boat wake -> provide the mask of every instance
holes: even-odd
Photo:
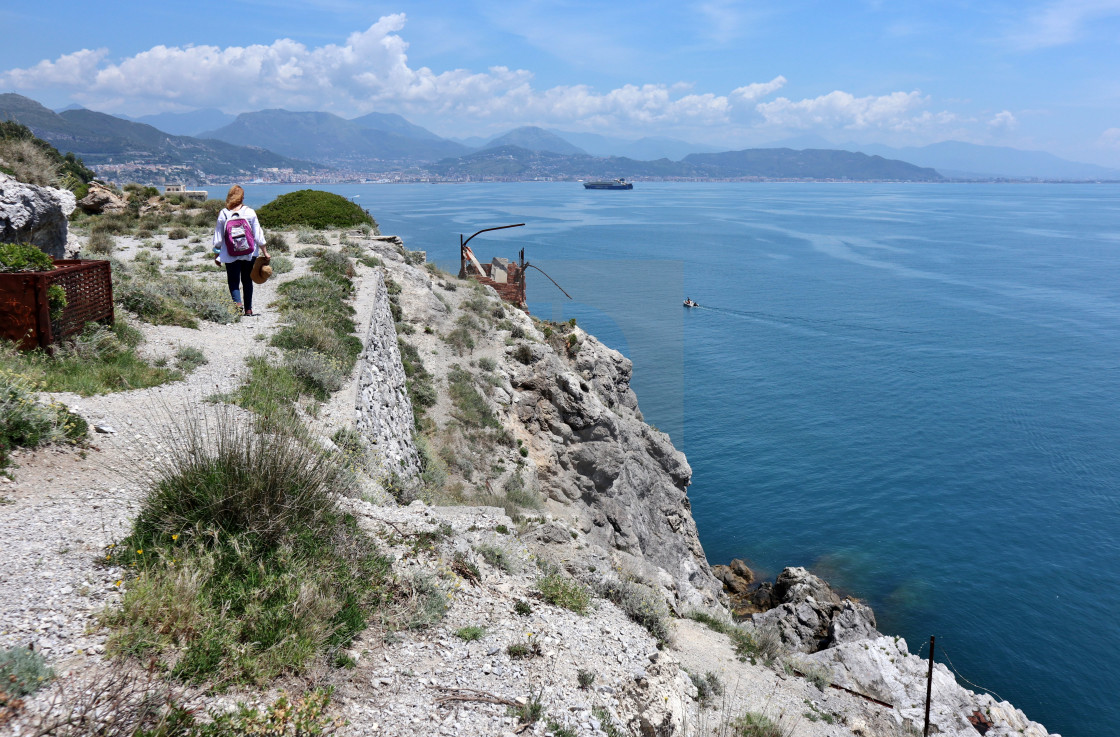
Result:
[[[816,329],[833,328],[842,328],[875,332],[905,334],[926,334],[927,331],[912,330],[854,323],[823,318],[818,318],[784,315],[760,311],[743,310],[694,304],[689,309],[703,310],[746,318],[765,322]]]

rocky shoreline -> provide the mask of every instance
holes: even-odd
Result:
[[[383,265],[357,267],[355,305],[365,351],[348,384],[308,420],[325,445],[338,428],[356,428],[378,450],[381,470],[362,477],[363,493],[345,504],[393,563],[393,575],[435,590],[443,606],[422,628],[377,621],[349,647],[346,668],[328,667],[280,680],[269,689],[213,694],[196,687],[189,702],[206,709],[265,703],[283,689],[331,686],[343,734],[727,735],[744,715],[761,715],[797,737],[906,736],[921,731],[927,665],[899,639],[879,634],[871,608],[839,595],[803,568],[787,568],[772,584],[755,582],[746,565],[708,566],[686,496],[692,469],[667,436],[644,422],[630,384],[631,362],[575,325],[544,323],[502,303],[495,294],[442,273],[392,239],[364,238],[359,243]],[[0,484],[0,531],[7,542],[0,567],[0,648],[34,643],[61,676],[55,686],[28,700],[24,713],[0,725],[0,734],[25,735],[69,693],[80,693],[109,667],[98,612],[117,603],[121,571],[94,565],[98,551],[120,537],[135,512],[146,468],[158,463],[176,414],[204,404],[203,397],[231,389],[244,355],[267,350],[254,336],[277,325],[267,309],[259,321],[195,329],[143,326],[150,356],[181,344],[199,348],[212,362],[175,385],[89,398],[55,395],[92,422],[116,427],[117,433],[92,437],[87,459],[71,449],[19,453],[14,481]],[[970,736],[979,731],[967,719],[978,711],[992,726],[987,735],[1045,737],[1048,732],[1009,704],[966,690],[939,664],[934,671],[933,727],[936,734]],[[546,601],[539,587],[549,574],[571,579],[596,595],[583,614]],[[412,407],[402,360],[407,350],[412,365],[421,360],[432,389],[429,407]],[[472,426],[450,394],[466,382],[494,423]],[[526,723],[516,707],[541,702],[544,717]],[[459,327],[467,331],[471,347],[452,339]],[[479,628],[477,639],[464,638],[463,628]],[[169,259],[177,246],[163,239]],[[733,624],[731,609],[747,616]]]

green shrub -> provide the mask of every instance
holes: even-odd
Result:
[[[83,333],[61,347],[53,357],[39,351],[21,353],[10,345],[0,347],[0,370],[20,375],[43,390],[55,392],[68,391],[86,396],[155,386],[182,378],[182,374],[177,371],[154,367],[142,359],[121,337],[136,331],[125,323],[123,316],[118,316],[118,325],[111,329],[91,323]]]
[[[112,236],[108,232],[100,230],[95,230],[90,232],[86,248],[91,254],[98,255],[110,255],[115,249],[115,243]]]
[[[580,583],[559,573],[555,573],[544,577],[538,581],[537,588],[545,600],[550,603],[570,610],[579,614],[585,614],[591,602],[591,595],[589,590]]]
[[[113,214],[103,214],[91,217],[91,233],[98,231],[114,235],[125,235],[135,231],[136,221],[130,214],[124,213],[115,213]]]
[[[297,243],[314,245],[328,247],[332,244],[325,234],[306,229],[300,229],[297,233]],[[316,253],[322,253],[321,249],[316,249]]]
[[[272,256],[270,263],[274,274],[277,275],[291,272],[294,268],[294,263],[291,258],[284,256]]]
[[[53,402],[45,403],[38,400],[35,393],[39,387],[26,377],[0,365],[0,472],[10,464],[9,452],[11,448],[20,447],[34,448],[54,443],[78,441],[86,437],[88,425],[84,419],[68,410],[63,404]],[[10,347],[0,354],[0,360],[5,364],[17,364],[21,356]]]
[[[281,232],[268,234],[266,244],[269,251],[279,253],[286,254],[291,252],[291,247],[287,240],[285,234]]]
[[[68,298],[64,287],[59,284],[52,284],[47,289],[49,313],[49,319],[53,322],[60,320],[68,303]]]
[[[577,672],[577,681],[580,688],[586,690],[593,684],[596,678],[596,674],[592,671],[580,668]]]
[[[321,274],[327,278],[340,283],[353,277],[356,273],[352,262],[345,254],[325,249],[315,260],[312,265],[312,271]]]
[[[760,713],[752,712],[747,712],[731,721],[732,737],[784,737],[781,727],[768,717]]]
[[[111,651],[164,659],[174,677],[194,682],[263,684],[284,672],[299,672],[318,657],[346,646],[366,625],[367,616],[391,596],[388,561],[375,553],[372,542],[338,505],[339,496],[353,489],[351,476],[316,446],[287,431],[257,432],[227,413],[210,423],[189,416],[178,432],[170,435],[170,447],[144,499],[129,536],[108,550],[109,563],[135,572],[125,588],[120,607],[105,614],[104,621],[115,630],[110,639]]]
[[[294,408],[300,397],[303,386],[286,365],[271,362],[267,356],[251,356],[245,360],[249,370],[249,376],[245,383],[229,396],[228,400],[257,414],[264,428],[276,423],[289,424],[298,422],[298,415]]]
[[[347,377],[340,369],[338,362],[326,355],[306,350],[290,351],[285,357],[285,365],[301,383],[305,393],[313,396],[320,401],[326,401],[332,393],[341,389]]]
[[[516,572],[518,568],[517,560],[507,549],[491,544],[481,544],[474,546],[474,550],[479,553],[488,564],[507,572]]]
[[[449,391],[454,407],[453,416],[468,426],[480,428],[499,428],[500,425],[487,402],[473,385],[473,380],[469,372],[456,365],[452,367],[448,375]]]
[[[52,257],[34,245],[23,243],[0,243],[0,272],[8,273],[15,272],[30,272],[49,271],[55,269]]]
[[[449,605],[446,595],[441,591],[432,578],[417,574],[408,584],[405,594],[408,605],[405,609],[403,617],[398,616],[391,626],[398,624],[404,628],[413,630],[431,627],[441,621],[447,611]]]
[[[484,627],[474,625],[463,627],[456,631],[455,635],[461,639],[468,642],[472,641],[476,641],[480,639],[484,636],[486,631]]]
[[[532,607],[526,600],[516,599],[514,606],[514,612],[521,616],[529,616],[532,612]]]
[[[711,630],[724,634],[730,634],[733,630],[737,629],[736,625],[727,620],[704,611],[694,610],[686,614],[687,618],[704,624]]]
[[[95,173],[83,164],[82,160],[71,153],[62,154],[48,142],[39,138],[26,126],[11,120],[0,121],[0,168],[24,182],[62,187],[71,190],[79,200],[86,195],[89,183],[96,177]]]
[[[295,251],[294,257],[302,259],[307,258],[312,258],[322,253],[322,248],[302,248]]]
[[[670,627],[670,613],[662,597],[648,586],[630,580],[606,580],[601,582],[598,588],[601,595],[613,602],[633,621],[645,628],[657,641],[660,646],[666,644],[671,640],[672,634]]]
[[[780,655],[782,651],[781,636],[775,627],[753,627],[749,625],[733,626],[729,633],[731,637],[736,653],[740,660],[755,662],[760,659],[767,665],[772,665]]]
[[[292,323],[279,328],[270,341],[270,345],[293,351],[312,351],[336,362],[336,371],[344,375],[349,375],[362,348],[360,339],[350,335],[342,334],[331,325],[325,322],[313,313],[303,313],[296,314]]]
[[[523,364],[527,365],[533,362],[534,356],[532,349],[528,344],[520,343],[515,349],[513,355],[516,360]]]
[[[113,262],[114,301],[146,322],[158,324],[197,328],[199,319],[226,325],[240,318],[224,282],[216,279],[201,279],[182,274],[160,274],[162,263],[159,257],[146,250],[140,250],[130,266],[117,261]]]
[[[372,217],[359,206],[346,198],[336,194],[316,190],[306,189],[282,195],[256,210],[263,228],[278,228],[303,225],[315,228],[352,227],[365,223],[375,228],[376,223]]]
[[[47,666],[42,656],[37,652],[25,647],[17,646],[0,651],[0,697],[5,693],[16,696],[26,696],[36,691],[54,677],[53,670]],[[0,707],[4,702],[0,701]]]
[[[723,685],[717,674],[709,672],[702,676],[692,673],[688,673],[690,679],[697,690],[697,700],[701,705],[706,706],[710,705],[712,699],[723,695],[724,691]]]
[[[188,346],[184,346],[179,348],[176,353],[176,367],[181,371],[185,373],[189,373],[199,366],[207,364],[208,360],[205,355],[200,349]]]
[[[173,227],[168,233],[168,238],[172,240],[180,240],[190,238],[190,233],[186,228],[180,227]]]
[[[540,655],[542,651],[540,646],[531,635],[524,641],[520,641],[509,644],[506,649],[508,655],[514,659],[524,659],[534,657]]]
[[[521,724],[534,724],[540,720],[544,715],[545,711],[545,707],[542,700],[543,690],[535,694],[530,694],[529,699],[525,703],[515,707],[509,707],[509,713],[517,718]]]

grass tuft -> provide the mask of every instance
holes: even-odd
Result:
[[[672,635],[669,611],[662,597],[655,591],[649,587],[634,581],[624,580],[606,580],[600,583],[598,593],[616,604],[629,618],[643,627],[656,639],[659,645],[664,645],[671,641]]]
[[[559,573],[554,573],[543,577],[538,581],[537,588],[544,599],[551,604],[565,608],[578,614],[586,614],[591,602],[591,593],[583,584]]]
[[[4,694],[19,696],[25,696],[35,692],[54,677],[54,672],[45,662],[41,655],[27,647],[16,646],[0,651],[0,706],[2,706]]]
[[[11,344],[0,345],[0,370],[21,376],[44,391],[77,393],[86,396],[150,387],[181,379],[183,375],[178,371],[153,366],[141,358],[133,348],[140,340],[140,333],[122,317],[118,317],[115,325],[111,328],[89,323],[84,332],[60,348],[53,357],[41,351],[20,352]]]
[[[485,627],[474,625],[462,627],[455,632],[455,635],[461,639],[468,642],[480,640],[485,635],[486,630]]]
[[[351,476],[316,447],[283,432],[257,432],[234,420],[231,409],[211,423],[191,416],[175,438],[164,465],[153,480],[129,536],[109,549],[108,562],[132,571],[119,608],[104,614],[104,621],[115,630],[109,641],[113,653],[160,658],[173,676],[192,682],[210,682],[219,688],[236,683],[262,684],[283,673],[301,671],[317,658],[347,645],[365,626],[368,613],[391,597],[388,561],[374,552],[372,542],[338,506],[339,495],[350,490]]]

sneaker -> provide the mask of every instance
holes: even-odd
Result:
[[[255,313],[250,309],[248,309],[244,311],[244,316],[247,317],[255,316],[259,316],[259,313]]]

